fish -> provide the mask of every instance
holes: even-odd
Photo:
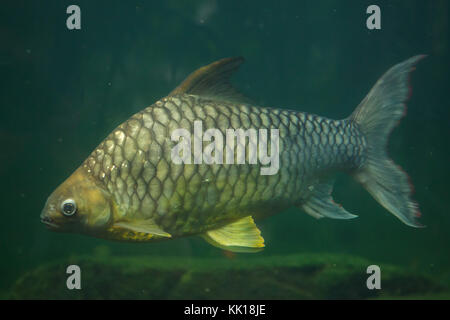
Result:
[[[230,83],[230,79],[244,61],[243,57],[224,58],[194,71],[177,87],[165,97],[132,116],[111,132],[86,159],[48,198],[40,216],[41,221],[52,231],[75,233],[117,241],[146,242],[169,240],[190,236],[200,236],[213,246],[232,252],[259,252],[265,247],[264,239],[255,222],[292,207],[315,218],[352,219],[357,217],[335,202],[332,196],[335,174],[345,172],[362,185],[378,203],[409,227],[424,227],[418,220],[421,215],[418,204],[412,199],[413,187],[407,174],[388,157],[386,150],[390,133],[405,113],[407,101],[410,95],[409,78],[416,65],[426,55],[417,55],[393,66],[379,79],[361,102],[346,119],[336,120],[294,110],[256,106]],[[250,134],[238,141],[245,148],[243,161],[239,162],[233,148],[225,150],[237,163],[223,163],[220,152],[214,149],[213,161],[197,161],[184,152],[191,150],[193,139],[204,151],[213,139],[204,139],[209,129],[226,137],[228,130],[243,130],[240,132],[266,132],[276,130],[275,140],[262,139],[267,144],[257,145],[258,152],[270,145],[271,157],[277,154],[278,166],[266,174],[262,174],[263,162],[249,161],[252,141]],[[173,138],[177,129],[189,132],[190,136]],[[196,124],[200,124],[203,131],[194,133]],[[174,156],[181,155],[185,161],[175,161]],[[174,149],[182,143],[187,149]]]

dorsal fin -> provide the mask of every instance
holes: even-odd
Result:
[[[251,101],[239,92],[230,84],[229,80],[233,73],[237,71],[239,67],[244,61],[244,57],[234,57],[230,58],[225,58],[202,67],[192,73],[177,87],[168,95],[170,96],[184,93],[226,101],[248,103]]]

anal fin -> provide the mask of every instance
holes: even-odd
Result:
[[[259,252],[264,246],[264,240],[261,235],[260,231],[255,224],[251,215],[233,222],[218,229],[208,231],[202,235],[207,242],[222,249],[234,252]]]
[[[308,214],[316,218],[321,218],[326,217],[336,219],[352,219],[357,217],[357,215],[352,214],[347,211],[340,205],[334,202],[331,194],[333,187],[333,183],[324,183],[313,186],[312,194],[310,196],[300,207],[303,210]]]

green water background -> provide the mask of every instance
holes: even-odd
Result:
[[[417,54],[430,54],[418,66],[412,77],[413,92],[406,117],[390,136],[389,155],[410,175],[423,216],[424,229],[408,228],[376,203],[366,191],[346,176],[339,176],[334,193],[336,200],[360,218],[349,221],[325,219],[318,221],[293,208],[258,223],[268,247],[258,257],[304,252],[343,253],[365,257],[374,264],[387,262],[400,265],[417,272],[450,274],[449,149],[449,28],[448,24],[449,2],[445,0],[423,1],[352,1],[332,0],[310,1],[170,1],[3,1],[0,5],[0,83],[0,182],[0,291],[6,291],[23,272],[47,262],[79,254],[90,254],[100,246],[107,246],[113,255],[183,256],[190,260],[199,257],[223,257],[222,251],[195,237],[152,244],[115,243],[83,236],[48,232],[38,219],[46,199],[58,184],[71,174],[112,129],[132,115],[168,93],[194,69],[223,57],[244,55],[246,62],[234,79],[235,85],[261,105],[295,109],[339,119],[349,115],[379,77],[392,65]],[[82,14],[82,30],[70,32],[66,27],[66,8],[71,4],[80,5]],[[372,4],[380,5],[382,15],[382,29],[370,31],[366,27],[366,8]],[[239,255],[238,259],[253,259],[248,255]]]

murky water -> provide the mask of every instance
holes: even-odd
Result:
[[[350,2],[337,0],[303,1],[172,1],[77,1],[81,11],[81,30],[68,30],[66,25],[68,1],[11,1],[0,4],[0,33],[3,44],[0,49],[1,91],[0,143],[1,211],[0,238],[0,290],[2,298],[254,298],[284,298],[303,299],[314,298],[430,297],[449,298],[450,268],[450,209],[448,200],[449,162],[448,140],[450,123],[448,103],[449,65],[448,1],[377,1],[381,14],[381,30],[369,30],[366,25],[368,1]],[[348,176],[339,175],[333,195],[348,211],[359,215],[358,220],[315,219],[294,208],[257,222],[267,245],[263,252],[252,254],[232,254],[211,246],[199,237],[147,244],[121,243],[72,234],[52,233],[38,219],[48,195],[65,179],[114,128],[135,113],[167,94],[195,69],[223,57],[242,56],[247,60],[233,80],[234,85],[260,105],[300,110],[338,119],[346,118],[365,96],[375,82],[389,67],[417,54],[429,54],[428,58],[420,62],[410,81],[413,91],[406,116],[390,136],[389,154],[410,176],[426,229],[408,228],[381,207],[368,193]],[[66,289],[66,266],[78,264],[83,272],[83,293]],[[366,289],[366,267],[379,264],[383,289],[377,292]],[[230,279],[226,290],[218,284],[218,279]],[[292,289],[282,285],[287,279],[292,283]]]

